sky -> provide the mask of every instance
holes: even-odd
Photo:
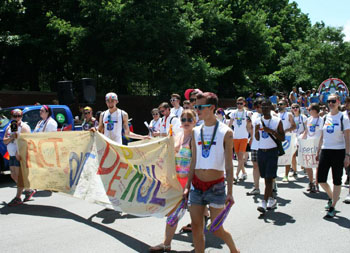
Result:
[[[350,0],[290,0],[290,2],[296,2],[303,13],[308,14],[312,24],[322,21],[328,26],[343,27],[343,32],[345,35],[345,40],[350,42]]]

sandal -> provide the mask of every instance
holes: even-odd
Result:
[[[159,244],[155,246],[149,248],[149,252],[170,252],[171,250],[171,246],[169,245],[164,245],[164,243],[160,243],[162,244]]]
[[[180,231],[180,233],[191,233],[192,231],[192,229],[191,224],[189,224],[187,225],[182,227]]]

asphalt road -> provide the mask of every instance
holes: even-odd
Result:
[[[165,218],[161,219],[149,217],[141,218],[118,212],[106,210],[101,206],[73,198],[65,194],[40,191],[36,194],[33,200],[21,206],[15,207],[9,207],[5,204],[14,197],[16,189],[9,176],[0,176],[0,238],[1,252],[141,252],[147,252],[150,246],[162,242],[164,232]],[[251,197],[246,196],[246,192],[252,188],[252,168],[248,166],[248,180],[234,186],[234,195],[236,203],[233,207],[224,225],[232,234],[236,244],[242,252],[350,252],[350,206],[342,202],[348,192],[348,187],[342,187],[341,200],[336,207],[340,212],[332,219],[325,218],[326,213],[324,209],[327,198],[325,193],[310,194],[306,191],[307,183],[306,178],[301,172],[298,179],[291,178],[290,183],[282,183],[279,177],[278,207],[262,216],[256,208],[263,196]],[[178,229],[172,244],[173,252],[191,252],[193,248],[191,234],[181,234]],[[206,252],[228,252],[227,246],[211,234],[206,234]],[[183,226],[191,221],[187,213],[180,222],[179,227]],[[283,168],[279,168],[279,175],[283,174]],[[263,180],[261,184],[263,190]]]

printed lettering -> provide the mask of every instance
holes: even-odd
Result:
[[[111,173],[115,167],[116,167],[120,160],[120,157],[118,153],[113,149],[115,156],[116,154],[116,159],[112,166],[108,167],[103,167],[105,161],[110,152],[110,145],[107,141],[106,143],[107,145],[103,156],[99,165],[99,167],[97,173],[99,175],[103,175]]]
[[[120,180],[120,178],[122,177],[118,176],[118,174],[121,168],[122,169],[126,169],[128,168],[128,164],[120,162],[111,180],[110,181],[109,186],[107,191],[107,195],[110,196],[114,197],[116,193],[116,191],[112,189],[111,188],[112,185],[114,180]]]

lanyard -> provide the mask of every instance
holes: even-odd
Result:
[[[213,131],[212,137],[210,142],[209,145],[206,145],[204,141],[203,135],[203,131],[204,123],[202,126],[200,132],[201,136],[202,148],[202,152],[203,150],[208,151],[210,150],[212,145],[217,132],[218,124],[219,126],[219,121],[216,121],[216,123],[215,127]]]
[[[281,114],[279,115],[283,122],[285,119],[285,113],[287,112],[284,112],[281,118]]]

